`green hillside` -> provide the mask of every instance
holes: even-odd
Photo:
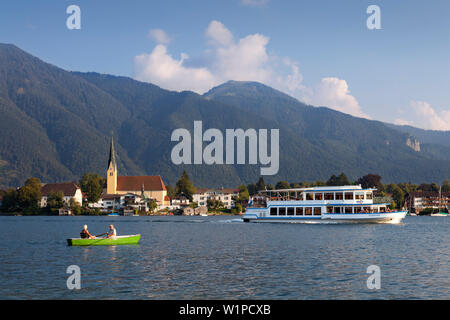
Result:
[[[375,121],[357,118],[329,109],[308,106],[287,95],[259,83],[231,81],[212,89],[203,96],[190,92],[176,92],[165,90],[151,84],[139,82],[129,78],[91,73],[68,72],[44,62],[11,45],[0,44],[0,187],[19,185],[29,176],[39,177],[43,182],[75,180],[87,171],[105,174],[110,134],[114,134],[118,156],[119,175],[160,174],[166,183],[173,184],[185,169],[197,186],[226,187],[257,181],[260,165],[173,165],[170,159],[171,148],[177,143],[169,141],[172,131],[180,127],[192,131],[194,120],[202,120],[204,128],[232,129],[237,128],[255,128],[280,129],[280,169],[277,176],[264,177],[267,183],[274,183],[281,180],[297,181],[326,179],[333,174],[344,171],[352,180],[370,172],[381,174],[384,182],[397,181],[441,181],[450,176],[450,152],[441,145],[424,145],[424,151],[416,152],[405,143],[411,134]]]

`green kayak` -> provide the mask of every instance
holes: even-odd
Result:
[[[69,246],[88,246],[107,245],[111,246],[118,245],[127,245],[138,244],[141,236],[140,233],[136,235],[129,235],[117,236],[113,238],[100,238],[92,239],[72,238],[67,240]]]

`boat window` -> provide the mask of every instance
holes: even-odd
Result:
[[[334,210],[335,213],[342,213],[341,207],[335,207]]]
[[[343,200],[343,194],[342,192],[339,192],[335,193],[335,200]]]
[[[371,200],[373,199],[373,195],[372,192],[367,192],[366,195],[366,199]]]
[[[379,212],[386,212],[386,207],[382,206],[384,207],[379,207]]]
[[[281,216],[285,216],[286,214],[286,209],[285,207],[281,207],[277,209],[279,209],[279,215]]]
[[[310,207],[306,207],[304,208],[305,210],[305,215],[312,215],[312,208]]]
[[[352,213],[352,207],[345,207],[345,213]]]
[[[323,200],[323,194],[321,193],[315,193],[315,200]]]
[[[354,199],[354,195],[353,192],[345,192],[345,200],[352,200]]]
[[[321,215],[321,207],[314,207],[314,215]]]
[[[272,216],[276,216],[277,214],[277,208],[275,207],[271,207],[270,210],[270,215]]]
[[[327,200],[334,200],[334,194],[332,193],[325,193],[324,195],[324,199]]]
[[[294,215],[294,207],[288,207],[287,210],[287,215]]]
[[[364,200],[364,193],[356,193],[355,195],[355,199],[358,200]]]
[[[303,208],[301,207],[296,207],[295,209],[296,211],[296,215],[303,215]]]
[[[361,209],[363,208],[359,207],[355,207],[355,208],[354,212],[357,213],[361,213]]]
[[[313,194],[311,193],[306,193],[306,200],[313,200]]]
[[[333,207],[329,206],[327,208],[327,213],[333,213]]]

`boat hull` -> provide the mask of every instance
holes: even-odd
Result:
[[[353,214],[323,214],[319,216],[297,216],[269,217],[259,216],[254,214],[250,215],[245,215],[243,219],[246,222],[271,222],[284,223],[327,222],[354,223],[380,223],[399,224],[405,217],[408,211],[397,211],[399,212],[377,213]]]
[[[141,236],[140,233],[136,235],[119,236],[112,238],[106,238],[86,239],[76,238],[66,239],[69,246],[104,246],[127,245],[133,245],[138,244]]]

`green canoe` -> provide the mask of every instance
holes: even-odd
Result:
[[[114,238],[100,238],[92,239],[72,238],[67,240],[69,246],[86,246],[109,245],[111,246],[116,245],[127,245],[138,244],[141,236],[140,233],[136,235],[129,235],[117,236]]]

